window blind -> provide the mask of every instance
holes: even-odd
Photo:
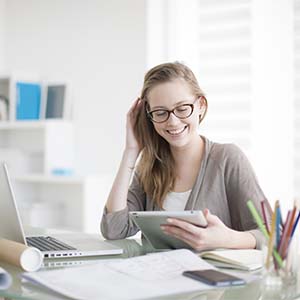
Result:
[[[295,58],[294,67],[294,75],[295,73],[294,88],[295,95],[294,102],[294,151],[294,185],[295,195],[300,195],[300,2],[296,0],[294,2],[294,60]]]
[[[197,44],[198,60],[197,75],[199,82],[207,96],[209,107],[208,113],[209,117],[203,122],[203,129],[208,136],[217,141],[224,142],[233,142],[237,144],[245,150],[251,151],[251,40],[251,0],[229,0],[225,1],[207,0],[197,0],[198,8]]]

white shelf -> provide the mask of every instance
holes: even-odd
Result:
[[[47,127],[48,126],[50,126],[55,125],[53,126],[62,125],[71,124],[71,122],[69,121],[54,119],[48,120],[42,120],[22,121],[0,121],[0,130],[11,130],[18,129],[16,130],[33,129],[43,129]]]
[[[12,185],[14,189],[16,200],[19,207],[22,220],[24,224],[38,227],[61,228],[67,228],[78,231],[93,232],[98,232],[99,228],[99,223],[102,213],[101,207],[102,207],[101,199],[106,199],[108,194],[107,189],[102,188],[106,185],[107,177],[91,176],[84,177],[78,176],[56,176],[30,173],[22,176],[12,176]]]
[[[0,121],[0,158],[15,170],[11,173],[15,175],[38,173],[43,173],[48,175],[52,175],[54,171],[59,169],[64,170],[74,170],[74,132],[72,122],[63,120],[51,119],[38,121],[34,120],[30,121]]]
[[[32,183],[51,184],[81,184],[84,182],[85,178],[78,176],[57,176],[53,175],[37,174],[25,174],[27,175],[19,176],[14,176],[12,179],[17,182],[24,183]]]

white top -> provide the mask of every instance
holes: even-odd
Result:
[[[182,211],[184,210],[188,199],[191,192],[191,190],[189,190],[185,192],[169,192],[166,197],[163,204],[163,209],[167,210],[168,211]]]

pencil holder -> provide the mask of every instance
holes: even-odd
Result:
[[[286,255],[282,260],[282,265],[281,267],[274,257],[272,256],[268,265],[267,261],[266,261],[264,273],[264,283],[266,287],[275,288],[279,288],[286,292],[288,287],[296,285],[299,277],[298,271],[300,266],[299,263],[300,262],[299,236],[295,236],[291,241]],[[267,260],[267,256],[265,255],[265,256]]]
[[[288,210],[285,219],[281,211],[279,200],[276,200],[274,209],[273,211],[264,199],[261,202],[262,219],[261,217],[251,200],[248,200],[247,205],[253,217],[264,236],[267,244],[263,247],[263,251],[265,259],[265,268],[263,274],[264,278],[262,287],[263,295],[262,299],[288,299],[292,298],[300,287],[298,280],[299,258],[300,254],[299,239],[299,225],[297,229],[300,218],[299,204],[296,200],[292,209]],[[266,213],[267,209],[271,218],[271,223],[269,223]]]
[[[283,273],[282,275],[283,283],[285,286],[289,285],[293,285],[297,283],[298,280],[299,266],[300,268],[299,261],[300,250],[299,245],[300,245],[299,240],[299,234],[297,234],[291,241],[288,250],[287,255],[283,262],[284,264],[282,269]]]

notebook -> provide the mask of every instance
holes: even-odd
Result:
[[[6,164],[2,163],[0,167],[0,237],[4,238],[37,248],[43,253],[44,257],[49,259],[58,258],[92,256],[107,255],[119,254],[123,253],[123,249],[100,239],[100,237],[93,237],[86,234],[62,234],[58,237],[46,236],[25,237],[23,227],[21,222],[17,205],[10,180]]]
[[[238,270],[253,271],[259,269],[263,267],[263,255],[261,250],[251,249],[221,249],[219,250],[213,250],[200,252],[199,255],[203,258],[217,267],[223,268],[240,269]]]

